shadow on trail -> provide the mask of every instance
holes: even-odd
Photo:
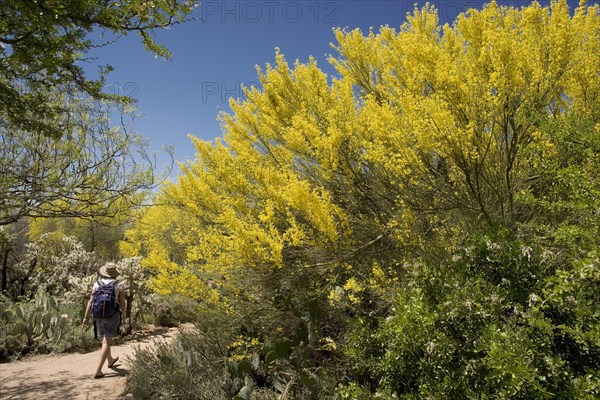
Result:
[[[6,387],[2,389],[2,399],[29,399],[33,398],[44,399],[70,399],[74,398],[87,399],[95,399],[101,396],[91,384],[94,380],[90,374],[82,374],[80,370],[76,372],[64,370],[57,373],[48,374],[38,373],[35,374],[29,373],[24,377],[7,377],[18,382],[18,385]],[[102,381],[102,385],[111,385],[111,381],[128,374],[127,370],[122,370],[115,372],[108,372],[105,377],[95,381]]]
[[[118,362],[120,363],[110,369],[109,368],[109,373],[105,372],[105,378],[101,378],[104,379],[107,377],[114,376],[121,377],[125,377],[129,374],[129,370],[121,367],[120,362]]]
[[[105,377],[94,380],[93,375],[96,369],[100,353],[100,345],[95,351],[87,353],[75,353],[38,357],[0,365],[0,399],[5,400],[32,400],[45,399],[91,400],[95,399],[108,400],[122,400],[130,364],[137,348],[146,348],[151,347],[160,342],[167,341],[177,334],[178,328],[165,329],[159,328],[148,331],[136,332],[123,338],[112,346],[113,356],[118,356],[122,359],[112,368],[107,368],[106,363],[103,370]]]

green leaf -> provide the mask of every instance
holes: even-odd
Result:
[[[26,334],[27,332],[27,324],[26,324],[23,322],[19,321],[14,325],[12,330],[14,334],[19,335]]]
[[[306,388],[308,388],[312,395],[315,396],[318,394],[318,386],[315,379],[309,373],[304,370],[303,369],[300,373],[300,375],[301,379]]]
[[[258,352],[254,352],[252,358],[252,368],[255,370],[259,368],[260,364],[260,355]]]
[[[266,355],[265,359],[265,363],[268,365],[278,359],[277,354],[275,351],[271,351]]]
[[[253,371],[252,366],[248,361],[244,360],[240,361],[237,367],[237,377],[242,378],[247,375],[251,375]]]
[[[292,342],[294,347],[295,347],[299,346],[301,342],[306,340],[308,337],[308,330],[306,324],[302,324],[297,327],[297,328]]]
[[[243,386],[236,397],[238,397],[244,400],[248,400],[250,397],[253,391],[253,387],[248,385]]]
[[[278,357],[281,358],[285,357],[288,353],[292,345],[292,342],[288,339],[283,337],[281,338],[276,339],[274,343],[276,352]]]
[[[273,386],[278,392],[282,393],[285,389],[288,383],[285,378],[284,379],[281,375],[277,375],[273,382]]]

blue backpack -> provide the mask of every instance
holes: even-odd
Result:
[[[116,299],[115,281],[108,283],[103,283],[99,280],[98,282],[99,286],[97,290],[93,293],[92,313],[95,318],[107,318],[113,315],[118,310]]]

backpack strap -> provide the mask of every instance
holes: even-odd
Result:
[[[113,298],[116,310],[120,311],[120,305],[117,294],[117,286],[118,282],[116,279],[112,279],[110,283],[106,283],[112,286],[114,295],[114,298]]]
[[[104,278],[100,277],[97,281],[98,287],[99,287],[106,284],[110,284],[116,291],[116,284],[118,283],[117,280],[113,279],[108,283],[103,283],[102,280]]]

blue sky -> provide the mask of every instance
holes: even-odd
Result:
[[[252,84],[258,81],[255,67],[273,63],[277,47],[291,64],[297,59],[304,63],[312,55],[326,72],[333,73],[327,62],[328,54],[336,54],[329,44],[334,41],[332,30],[337,27],[359,28],[366,33],[371,26],[377,31],[382,24],[399,28],[407,12],[413,11],[414,5],[423,6],[425,1],[375,0],[347,0],[343,1],[309,0],[220,1],[202,1],[193,16],[196,20],[156,32],[156,40],[173,51],[173,59],[169,61],[158,59],[146,52],[136,36],[125,37],[114,44],[95,50],[91,56],[98,57],[97,64],[111,64],[115,69],[107,79],[107,91],[129,95],[137,99],[137,110],[142,116],[136,120],[135,130],[151,140],[153,150],[160,150],[162,145],[175,145],[175,160],[183,162],[194,158],[194,150],[188,138],[189,134],[211,141],[222,134],[217,118],[219,111],[228,111],[228,97],[242,97],[241,84]],[[432,1],[439,9],[442,22],[451,22],[457,14],[471,8],[481,8],[485,2],[477,0]],[[519,7],[530,3],[524,0],[498,2]],[[572,7],[578,4],[577,0],[569,1]],[[166,157],[159,157],[160,162],[166,162]],[[94,69],[96,64],[90,64],[89,68]],[[539,1],[544,5],[550,1]]]

